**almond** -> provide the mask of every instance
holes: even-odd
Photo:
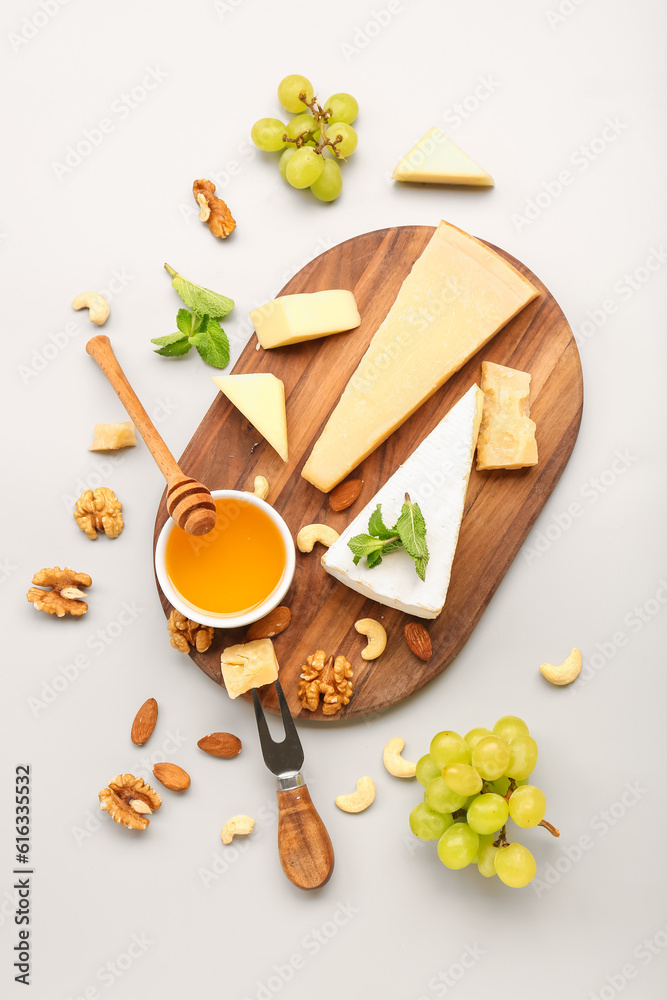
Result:
[[[432,652],[432,646],[430,636],[423,624],[415,622],[409,622],[405,627],[404,631],[406,642],[413,653],[423,661],[427,661],[431,658]]]
[[[228,758],[235,757],[240,753],[242,746],[240,739],[232,734],[219,732],[210,734],[199,740],[197,744],[200,749],[213,756]]]
[[[179,766],[169,762],[162,762],[154,764],[153,771],[154,777],[170,790],[179,791],[186,789],[190,786],[191,780],[189,774]]]
[[[252,624],[248,630],[246,637],[246,641],[251,641],[264,638],[270,638],[282,632],[287,628],[291,621],[291,612],[289,608],[285,606],[279,606],[257,621]]]
[[[139,745],[145,744],[151,735],[156,725],[158,714],[158,704],[154,698],[149,698],[141,707],[137,713],[133,722],[131,732],[131,739],[134,744]]]
[[[359,479],[353,479],[339,484],[331,493],[329,497],[329,503],[331,508],[335,511],[342,511],[349,507],[356,501],[360,494],[363,484],[363,480]]]

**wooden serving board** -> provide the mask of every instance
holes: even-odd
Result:
[[[367,599],[342,585],[323,570],[317,549],[309,554],[298,553],[294,582],[284,601],[292,610],[292,625],[274,640],[283,687],[293,715],[324,722],[374,713],[407,697],[438,675],[462,649],[564,470],[577,436],[583,404],[582,370],[573,334],[553,296],[526,266],[493,246],[540,290],[540,294],[359,467],[351,476],[365,481],[360,498],[344,512],[331,511],[327,497],[299,475],[307,456],[370,340],[392,304],[402,282],[432,236],[434,228],[419,226],[384,229],[355,237],[320,255],[292,278],[279,294],[342,288],[354,291],[363,323],[354,331],[269,351],[257,350],[253,335],[234,369],[235,373],[272,372],[285,383],[290,459],[287,465],[221,393],[210,392],[215,399],[179,462],[184,471],[213,489],[230,488],[252,490],[255,475],[264,475],[270,483],[269,500],[283,516],[295,537],[302,525],[323,521],[340,532],[472,384],[480,382],[482,359],[531,372],[531,416],[537,423],[539,465],[516,471],[472,472],[446,605],[437,619],[424,622],[430,633],[434,654],[426,664],[414,656],[404,641],[404,626],[412,617]],[[348,706],[331,718],[304,710],[297,697],[298,679],[305,657],[320,647],[330,654],[343,653],[352,663],[354,694]],[[195,664],[221,685],[220,654],[224,647],[244,640],[246,629],[216,629],[214,643],[206,653],[191,652]],[[354,630],[354,622],[365,617],[380,619],[389,635],[386,650],[376,661],[367,662],[359,656],[367,641]],[[262,692],[265,709],[278,711],[272,684]],[[155,540],[167,516],[163,495],[155,525]],[[166,616],[171,609],[160,591]]]

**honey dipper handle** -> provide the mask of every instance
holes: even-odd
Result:
[[[86,351],[96,362],[117,394],[127,412],[140,433],[167,482],[176,474],[180,474],[179,466],[158,432],[130,384],[118,362],[107,336],[100,334],[89,340],[86,345]]]

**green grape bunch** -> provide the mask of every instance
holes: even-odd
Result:
[[[295,189],[308,189],[321,202],[331,202],[337,199],[342,189],[342,175],[339,163],[353,153],[357,146],[358,136],[352,125],[359,112],[357,100],[347,93],[336,93],[321,105],[318,101],[312,85],[305,76],[293,74],[285,77],[278,86],[278,99],[283,108],[294,116],[285,123],[279,118],[262,118],[253,125],[251,132],[252,141],[261,151],[281,153],[278,165],[281,176]]]
[[[538,748],[524,721],[517,717],[508,715],[498,720],[492,730],[481,727],[474,728],[464,737],[453,731],[442,731],[433,737],[427,754],[421,757],[416,766],[416,777],[425,790],[423,801],[414,807],[409,816],[410,831],[419,839],[437,841],[438,858],[448,868],[457,870],[476,862],[480,874],[485,877],[497,876],[505,884],[516,889],[529,885],[536,873],[536,862],[530,850],[518,842],[509,842],[506,823],[511,819],[520,830],[541,826],[557,837],[560,832],[545,820],[546,798],[541,789],[528,782],[537,761]]]

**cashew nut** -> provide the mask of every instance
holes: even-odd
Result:
[[[386,647],[387,639],[387,635],[383,626],[374,619],[366,618],[356,622],[354,627],[358,633],[367,636],[368,641],[366,647],[362,650],[361,655],[365,660],[372,660],[380,656]]]
[[[257,476],[254,480],[254,495],[263,500],[265,500],[269,493],[269,484],[266,478],[262,476]]]
[[[363,776],[357,782],[356,791],[350,794],[337,796],[334,801],[337,806],[343,811],[350,813],[357,813],[362,811],[369,807],[374,800],[375,796],[375,786],[373,780],[367,776]]]
[[[329,526],[321,523],[316,523],[302,527],[298,533],[296,541],[299,551],[304,553],[311,552],[316,542],[320,542],[327,547],[339,538],[339,533]]]
[[[578,676],[582,667],[582,656],[580,651],[576,646],[562,664],[556,665],[549,663],[542,664],[539,669],[543,676],[551,683],[555,685],[562,686],[566,685],[574,681]]]
[[[109,315],[109,306],[107,301],[100,293],[94,292],[87,292],[79,295],[72,301],[72,305],[75,310],[79,310],[87,307],[89,311],[89,320],[99,326],[104,325]]]
[[[201,192],[197,194],[196,199],[200,207],[199,219],[204,222],[207,222],[210,217],[211,212],[210,210],[210,206],[204,194]]]
[[[244,814],[240,814],[233,817],[226,822],[221,833],[221,837],[223,844],[230,844],[234,836],[250,834],[254,828],[254,818]]]
[[[403,758],[401,754],[406,742],[401,737],[394,737],[386,745],[383,751],[383,763],[388,772],[394,776],[404,778],[416,776],[416,764]]]

